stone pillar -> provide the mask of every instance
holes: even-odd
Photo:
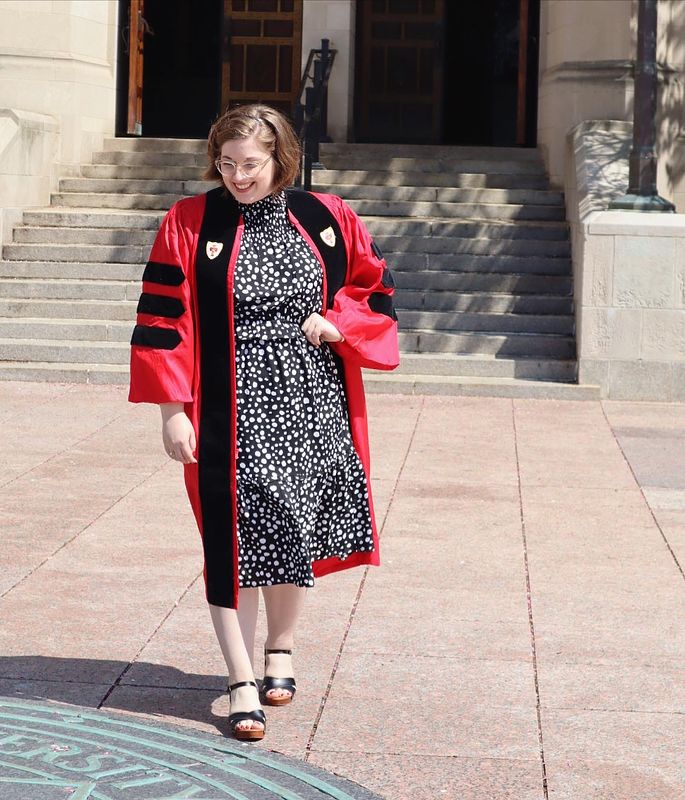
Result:
[[[5,143],[0,158],[3,173],[9,180],[13,169],[18,181],[25,179],[27,160],[42,175],[47,165],[37,163],[39,149],[31,138],[45,134],[58,139],[45,147],[53,180],[59,175],[75,173],[82,162],[90,160],[93,150],[100,146],[104,137],[113,135],[115,116],[117,23],[118,6],[116,0],[29,0],[1,0],[0,5],[0,106],[7,126],[14,126],[17,134]],[[47,203],[49,197],[42,188],[14,200],[23,204]],[[3,205],[8,205],[8,199],[3,197]]]
[[[637,3],[633,0],[541,0],[538,132],[538,140],[553,186],[563,188],[565,140],[570,130],[584,120],[633,120],[633,63],[636,53]],[[685,211],[685,117],[684,106],[685,62],[685,0],[659,0],[657,48],[660,88],[657,121],[658,185],[660,194],[675,203],[678,211]]]
[[[337,50],[328,90],[328,134],[334,142],[348,142],[353,122],[354,56],[355,30],[355,0],[303,0],[302,70],[306,64],[310,49],[319,49],[323,38],[330,38],[330,47]]]

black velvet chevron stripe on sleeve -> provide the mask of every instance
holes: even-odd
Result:
[[[175,319],[179,318],[184,313],[185,308],[182,302],[177,298],[153,294],[145,292],[141,294],[137,308],[137,313],[147,314]]]
[[[136,325],[132,334],[131,345],[135,345],[166,350],[173,350],[181,343],[181,336],[175,329],[158,327],[141,325]]]
[[[186,278],[181,267],[174,265],[158,262],[149,261],[146,266],[143,275],[143,281],[169,286],[180,286]]]
[[[369,307],[373,312],[385,315],[394,320],[398,320],[394,309],[392,297],[389,295],[379,292],[374,292],[369,296],[368,303]]]
[[[392,288],[395,286],[395,282],[391,272],[386,266],[383,271],[381,282],[384,287],[388,288]]]

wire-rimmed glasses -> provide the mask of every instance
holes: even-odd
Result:
[[[245,178],[251,178],[255,177],[272,157],[270,154],[262,162],[248,161],[242,164],[237,164],[229,159],[216,159],[215,165],[220,174],[224,176],[231,177],[240,171]]]

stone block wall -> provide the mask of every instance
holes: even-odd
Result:
[[[568,217],[571,225],[576,313],[579,382],[600,385],[603,396],[614,399],[649,400],[685,400],[685,215],[606,210],[611,199],[626,192],[628,180],[628,158],[632,127],[624,121],[586,121],[577,126],[568,137],[567,199]]]

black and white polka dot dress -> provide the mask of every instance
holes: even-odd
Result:
[[[300,326],[311,313],[322,311],[322,268],[303,238],[289,221],[283,192],[249,205],[239,204],[245,227],[234,274],[234,301],[236,352],[238,461],[237,474],[239,565],[239,583],[242,588],[288,583],[303,587],[314,585],[311,562],[333,556],[344,558],[353,552],[374,550],[365,473],[351,439],[341,378],[328,345],[315,347],[306,340]]]

